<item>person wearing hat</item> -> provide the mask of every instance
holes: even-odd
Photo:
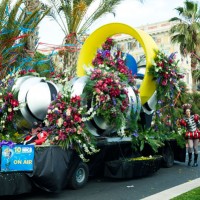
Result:
[[[183,107],[183,111],[185,116],[184,118],[180,120],[180,125],[186,128],[186,130],[185,137],[188,143],[188,155],[189,157],[188,162],[188,166],[191,166],[192,158],[192,153],[194,149],[194,162],[192,166],[195,167],[199,166],[198,165],[197,161],[198,157],[198,145],[200,137],[200,131],[198,128],[199,125],[200,127],[200,118],[198,114],[193,114],[191,113],[191,109],[192,105],[190,104],[185,104],[181,107]]]

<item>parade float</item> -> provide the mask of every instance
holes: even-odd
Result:
[[[82,188],[87,182],[89,176],[103,176],[120,179],[142,177],[156,172],[160,167],[162,162],[167,168],[173,165],[174,160],[185,161],[185,149],[177,150],[177,141],[169,139],[176,135],[183,137],[172,129],[173,120],[165,119],[161,122],[162,116],[160,111],[170,103],[173,104],[178,90],[177,83],[181,77],[178,70],[177,63],[174,56],[168,57],[160,52],[152,38],[142,30],[135,29],[127,25],[119,23],[110,23],[98,29],[88,37],[80,51],[77,67],[77,76],[68,81],[65,77],[56,76],[54,73],[50,78],[41,77],[32,70],[19,70],[6,76],[1,82],[1,110],[0,114],[1,120],[0,128],[1,134],[1,165],[0,182],[3,186],[0,190],[1,196],[31,192],[34,187],[50,192],[58,192],[69,186],[74,189]],[[129,34],[139,42],[144,49],[146,61],[146,71],[140,86],[136,87],[137,76],[125,64],[126,54],[119,51],[113,50],[114,44],[112,36],[119,33]],[[28,142],[32,139],[31,129],[39,130],[37,141]],[[163,125],[170,133],[165,135],[158,127]]]

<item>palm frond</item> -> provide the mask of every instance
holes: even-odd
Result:
[[[36,8],[33,12],[29,13],[27,13],[25,7],[23,6],[24,1],[22,0],[18,0],[11,6],[10,7],[11,1],[12,0],[3,0],[0,6],[0,10],[1,14],[0,19],[2,19],[0,22],[1,33],[0,36],[0,53],[3,59],[1,60],[1,64],[3,68],[1,72],[5,73],[12,63],[13,67],[16,65],[17,58],[18,60],[21,54],[22,55],[24,51],[24,47],[23,47],[28,37],[28,34],[32,33],[37,25],[49,11],[49,9],[44,10],[40,10],[40,7]]]
[[[117,6],[124,0],[112,0],[106,1],[108,0],[103,0],[100,4],[98,8],[98,9],[95,10],[86,21],[82,26],[80,30],[79,29],[79,33],[85,32],[92,24],[93,23],[98,19],[99,19],[103,16],[110,13],[115,14],[114,9],[115,11],[116,6]]]

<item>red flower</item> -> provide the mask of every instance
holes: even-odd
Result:
[[[74,117],[74,121],[80,123],[82,120],[81,115],[77,113],[75,115],[74,113],[73,119]]]
[[[13,94],[9,92],[10,93],[6,93],[8,94],[4,97],[5,100],[12,99],[13,98]]]
[[[13,99],[11,99],[10,102],[13,107],[15,107],[19,106],[19,102],[17,100]]]
[[[65,140],[66,139],[66,135],[61,131],[58,131],[59,135],[59,140]]]
[[[81,97],[76,95],[75,97],[72,97],[70,101],[72,102],[70,103],[76,103],[80,102],[81,98]]]
[[[22,70],[18,73],[21,75],[25,75],[27,73],[26,70]]]
[[[10,112],[8,116],[7,115],[7,120],[10,121],[12,121],[14,116],[14,112]]]
[[[27,71],[31,73],[33,72],[35,72],[37,71],[33,69],[31,69],[29,70]]]

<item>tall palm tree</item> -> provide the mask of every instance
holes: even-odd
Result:
[[[37,11],[38,17],[40,19],[42,15],[42,19],[45,15],[47,15],[50,10],[50,8],[48,8],[41,3],[40,0],[25,0],[24,3],[25,3],[25,7],[26,13],[25,17],[30,14],[35,12],[36,11]],[[29,56],[33,57],[36,51],[38,39],[38,35],[39,29],[37,25],[29,36],[27,40],[26,47],[29,54]]]
[[[198,60],[196,57],[197,53],[197,50],[200,45],[200,9],[198,4],[199,3],[188,0],[184,1],[184,7],[179,7],[175,8],[178,12],[179,13],[179,17],[175,17],[170,19],[170,21],[177,21],[178,23],[173,26],[170,31],[172,44],[173,43],[178,43],[180,46],[180,53],[184,56],[190,55],[191,59],[191,71],[194,71],[196,68]],[[192,86],[193,90],[196,90],[196,81],[194,78]]]
[[[27,10],[23,8],[23,0],[18,0],[13,4],[12,0],[2,0],[0,6],[0,14],[1,12],[0,19],[0,78],[3,78],[8,72],[12,72],[13,68],[17,68],[19,64],[20,58],[24,57],[24,45],[26,42],[28,37],[41,20],[42,20],[46,13],[40,11],[40,8],[35,9],[34,12],[27,14]]]
[[[80,47],[81,47],[81,42],[82,38],[91,25],[98,19],[107,14],[111,13],[115,15],[114,10],[123,0],[101,0],[97,8],[96,7],[90,15],[87,10],[93,5],[92,4],[98,1],[96,0],[48,0],[52,8],[50,15],[58,24],[61,28],[65,35],[64,43],[66,47],[65,51],[63,51],[64,57],[64,68],[68,68],[72,77],[75,75],[75,68]]]

